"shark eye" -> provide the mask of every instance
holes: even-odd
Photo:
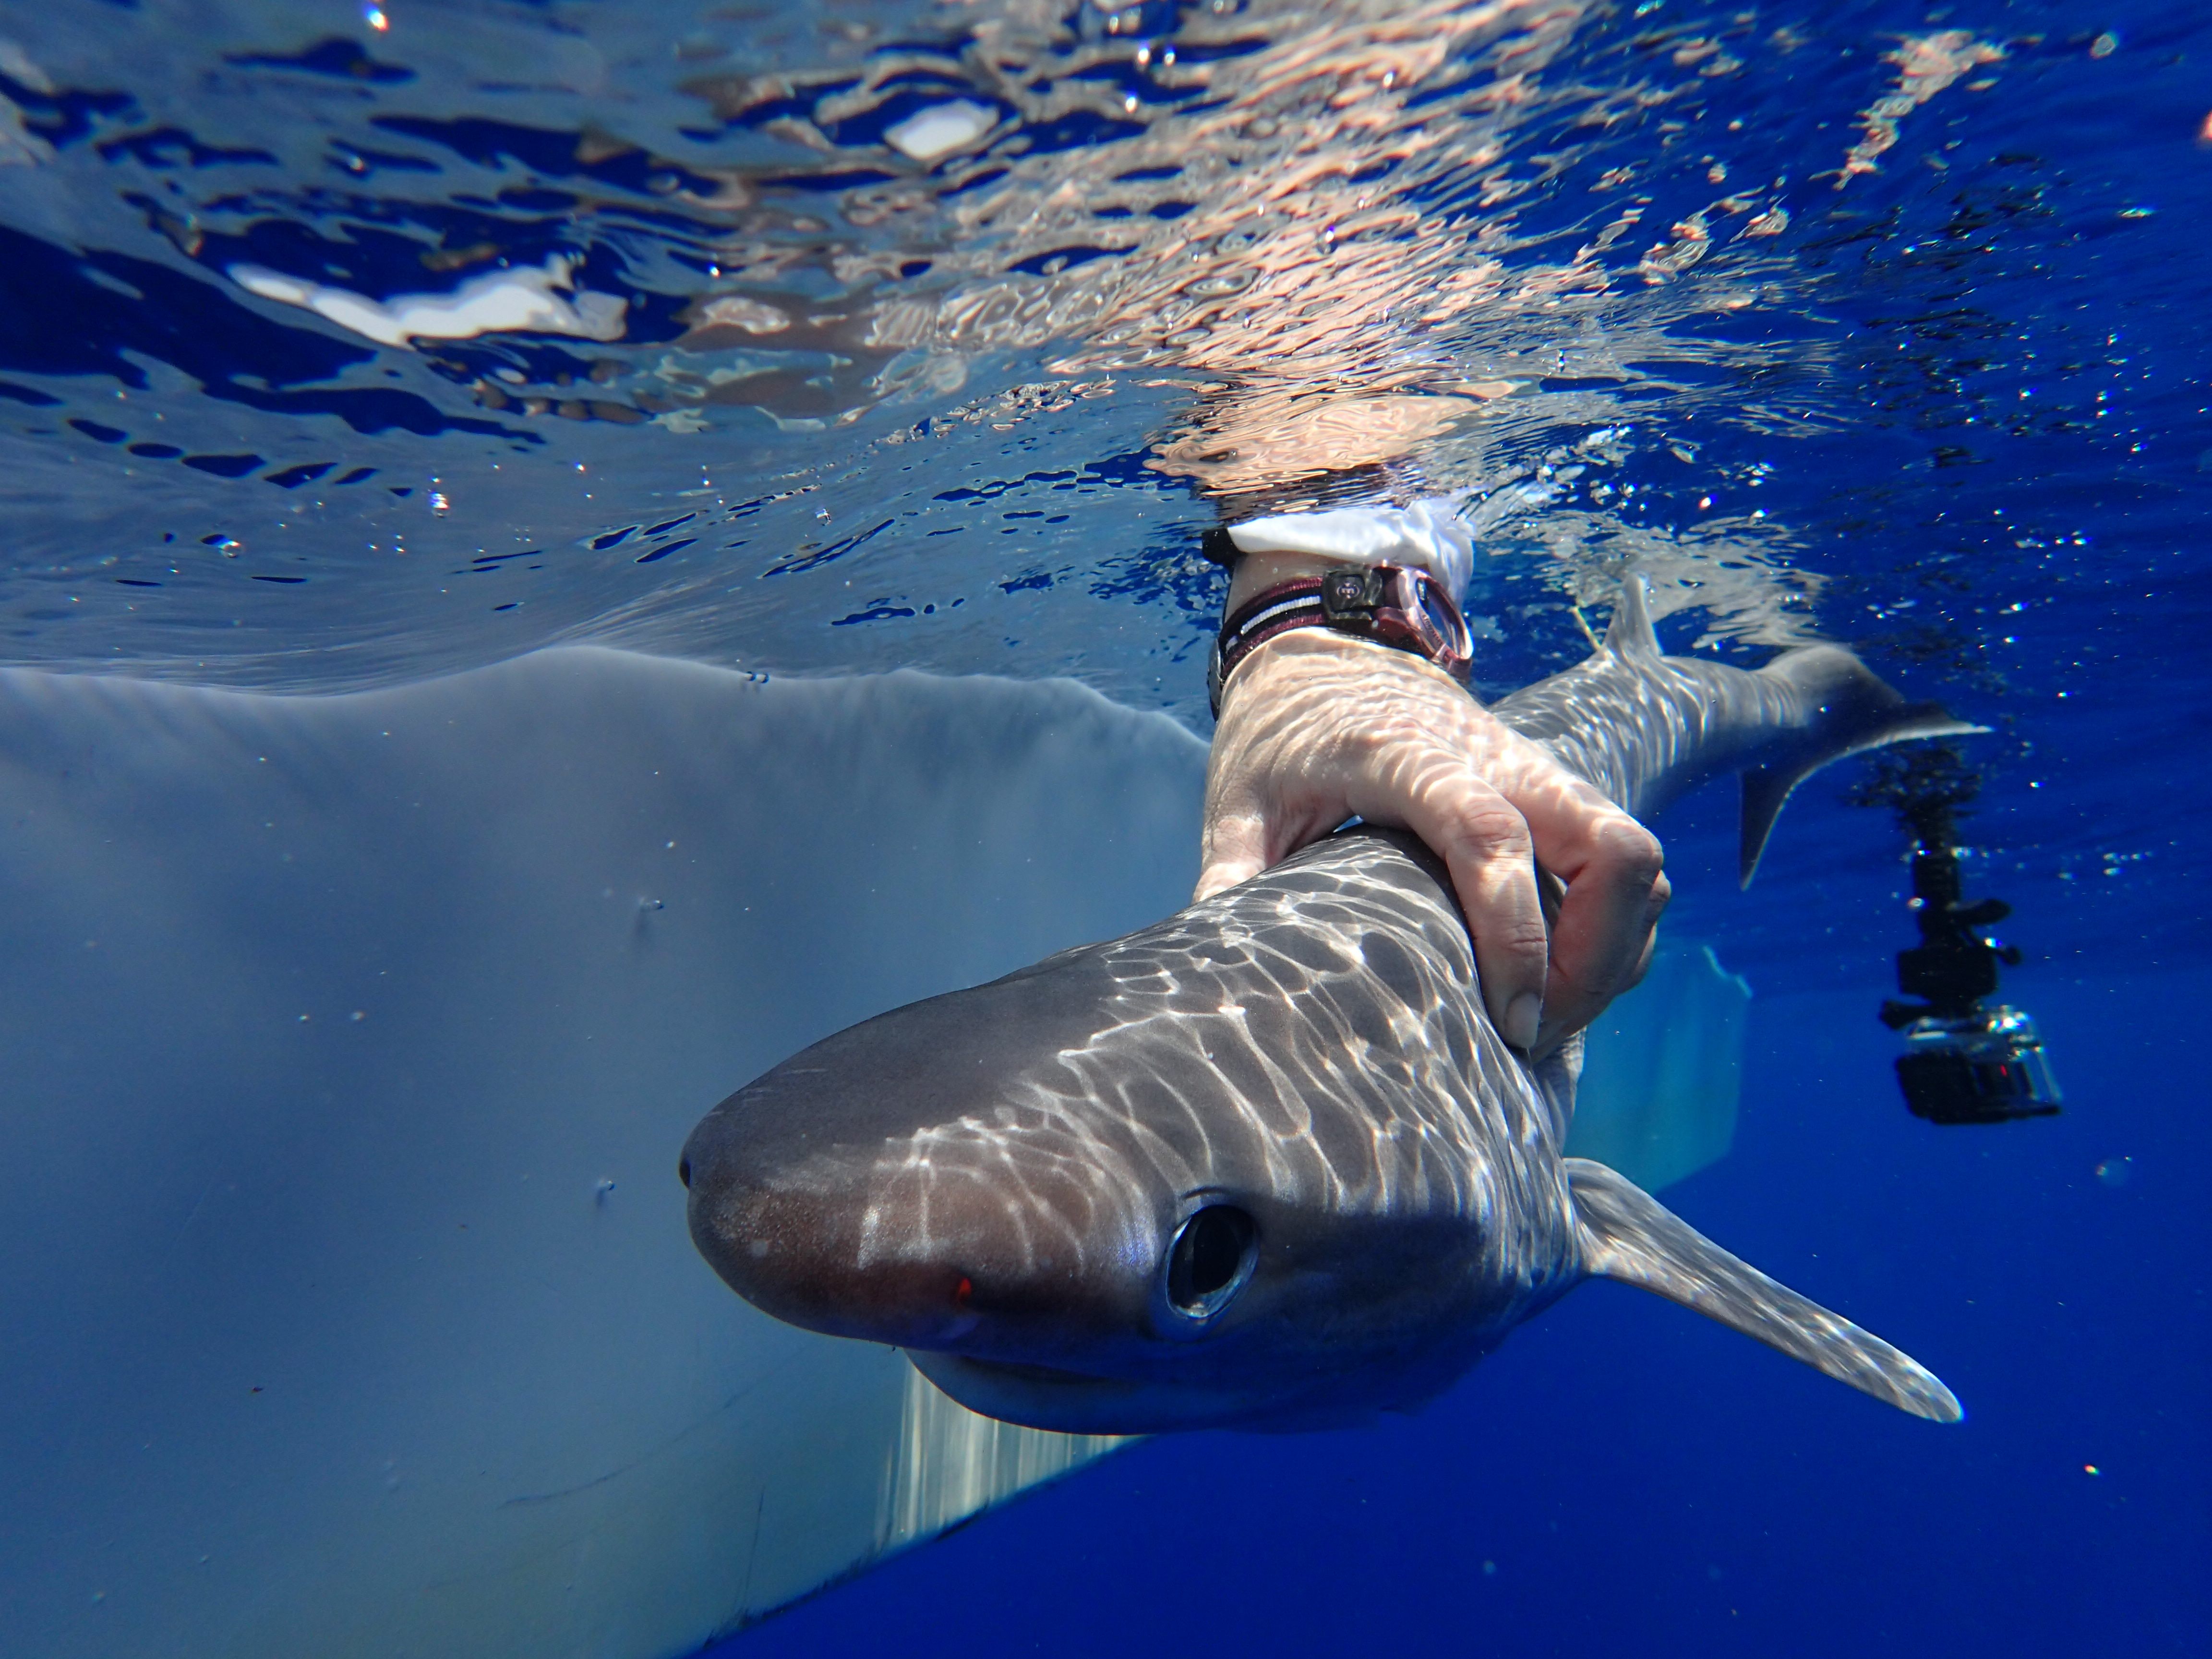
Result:
[[[1170,1249],[1167,1270],[1167,1300],[1179,1312],[1192,1319],[1208,1319],[1229,1304],[1249,1279],[1256,1257],[1256,1227],[1251,1217],[1242,1210],[1227,1205],[1212,1205],[1196,1211],[1181,1227]]]

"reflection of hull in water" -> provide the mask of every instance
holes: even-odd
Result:
[[[0,1490],[19,1541],[0,1560],[9,1651],[639,1656],[675,1653],[1099,1449],[984,1422],[950,1405],[889,1350],[811,1338],[744,1310],[692,1251],[673,1165],[689,1123],[723,1082],[856,1018],[1172,908],[1192,882],[1202,749],[1163,719],[1120,710],[1073,686],[893,678],[757,687],[735,674],[640,657],[569,651],[392,692],[337,699],[264,698],[106,680],[0,675],[6,900],[0,907],[0,1117],[15,1179],[0,1233],[9,1342],[0,1360]]]
[[[1605,1163],[1650,1192],[1672,1185],[1726,1155],[1733,1141],[1740,1094],[1744,1029],[1751,990],[1743,979],[1725,971],[1707,945],[1663,935],[1647,974],[1633,995],[1615,1002],[1591,1027],[1565,1154]]]

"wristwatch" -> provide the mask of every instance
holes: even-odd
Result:
[[[1210,703],[1218,720],[1224,684],[1238,665],[1264,641],[1300,627],[1326,627],[1421,656],[1458,678],[1466,679],[1472,665],[1472,640],[1462,617],[1443,586],[1426,569],[1385,563],[1297,578],[1263,591],[1225,618],[1211,652],[1207,678]]]

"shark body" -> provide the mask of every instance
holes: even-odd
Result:
[[[733,1289],[771,1315],[817,1331],[899,1346],[937,1386],[974,1411],[1032,1427],[1088,1433],[1323,1426],[1419,1405],[1574,1285],[1595,1275],[1635,1283],[1693,1308],[1905,1410],[1946,1422],[1962,1414],[1949,1390],[1906,1355],[1726,1254],[1611,1169],[1562,1154],[1580,1061],[1578,1042],[1538,1064],[1504,1043],[1485,1012],[1467,928],[1442,866],[1412,836],[1364,827],[1336,834],[1253,879],[1127,937],[1066,951],[999,981],[897,1009],[817,1043],[726,1099],[694,1130],[683,1159],[694,1242]],[[1743,773],[1745,881],[1791,787],[1822,763],[1889,741],[1976,729],[1902,698],[1839,647],[1802,647],[1753,672],[1662,656],[1632,578],[1602,647],[1583,665],[1499,702],[1494,712],[1631,811],[1643,817],[1709,776]]]

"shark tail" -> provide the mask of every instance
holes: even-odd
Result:
[[[1600,1163],[1573,1158],[1565,1159],[1585,1266],[1589,1273],[1638,1285],[1727,1325],[1862,1391],[1917,1416],[1947,1424],[1962,1420],[1964,1409],[1944,1383],[1901,1351],[1777,1282],[1711,1243],[1625,1177]]]
[[[1753,768],[1743,773],[1739,854],[1741,884],[1749,886],[1778,817],[1795,788],[1814,773],[1833,762],[1879,747],[1911,739],[1984,732],[1987,727],[1956,719],[1937,703],[1909,702],[1844,647],[1817,645],[1789,650],[1757,672],[1819,708],[1818,739],[1808,756],[1786,767]]]

